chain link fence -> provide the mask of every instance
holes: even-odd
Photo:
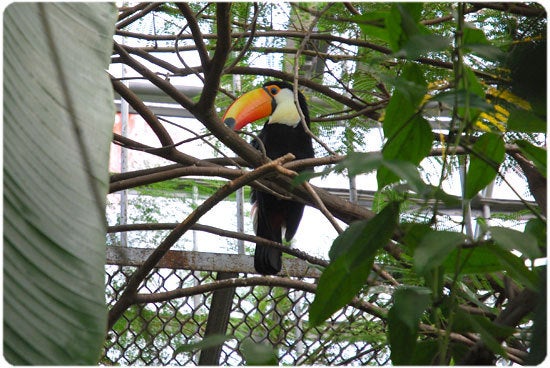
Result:
[[[315,296],[309,292],[281,287],[259,286],[236,287],[229,315],[226,334],[233,337],[224,342],[217,358],[220,365],[241,365],[245,362],[241,353],[243,341],[249,340],[273,346],[280,365],[383,365],[389,363],[389,352],[385,346],[384,325],[380,319],[349,306],[336,313],[321,326],[314,328],[308,327],[308,308]],[[134,305],[128,309],[108,333],[101,365],[199,365],[202,360],[198,349],[176,353],[176,349],[183,345],[195,343],[204,338],[214,292],[177,298],[162,302]],[[140,288],[139,293],[159,293],[181,288],[189,288],[214,282],[218,275],[211,271],[193,271],[169,268],[159,268],[154,270]],[[135,267],[109,264],[106,268],[106,296],[108,304],[112,305],[120,296],[123,286],[134,271]],[[381,294],[370,295],[370,301],[383,306],[388,302]],[[239,272],[239,279],[253,276]],[[315,279],[300,279],[312,283]],[[212,354],[211,350],[204,350],[203,353]]]

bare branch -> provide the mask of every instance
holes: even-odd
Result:
[[[171,291],[151,294],[137,294],[133,299],[133,304],[140,303],[148,303],[164,301],[182,297],[200,294],[211,291],[236,287],[245,287],[262,285],[267,286],[276,286],[292,288],[293,289],[306,291],[312,293],[316,292],[316,285],[301,281],[286,278],[276,277],[251,277],[247,278],[237,278],[213,282],[188,288],[176,289]],[[349,304],[378,318],[385,318],[387,311],[369,302],[354,298]]]
[[[119,21],[126,18],[131,15],[143,9],[151,3],[144,2],[146,3],[139,3],[136,5],[132,7],[123,7],[119,8],[119,15],[117,19]]]
[[[230,51],[231,28],[230,25],[230,13],[231,3],[216,3],[217,32],[218,35],[215,52],[211,64],[206,72],[204,86],[200,99],[198,103],[198,108],[206,110],[213,109],[214,105],[215,97],[217,93],[222,72],[227,58]]]
[[[141,101],[141,99],[123,83],[111,77],[111,82],[115,91],[120,94],[121,97],[125,99],[148,124],[157,136],[161,144],[164,146],[172,145],[174,142],[167,131],[157,118],[155,114]]]
[[[326,260],[315,257],[308,254],[295,248],[291,248],[282,244],[260,237],[243,233],[220,229],[215,227],[199,224],[195,224],[191,226],[190,230],[201,231],[225,237],[247,241],[253,243],[275,248],[280,250],[285,253],[306,261],[323,267],[327,267],[328,263]],[[108,227],[107,232],[111,233],[127,231],[137,231],[172,230],[179,224],[175,223],[144,223],[142,224],[129,224],[112,226]]]
[[[532,6],[530,5],[519,3],[495,2],[474,2],[473,6],[480,9],[485,8],[499,10],[509,13],[514,14],[531,17],[541,17],[545,16],[546,12],[543,6],[539,4],[533,3],[536,4]]]
[[[145,7],[138,6],[134,8],[129,11],[123,13],[119,15],[119,21],[116,25],[116,28],[119,29],[123,28],[134,22],[159,7],[163,3],[156,2],[151,3],[145,3]],[[134,12],[134,10],[140,10],[133,14],[135,15],[130,16],[130,14]]]

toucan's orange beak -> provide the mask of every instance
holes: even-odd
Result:
[[[235,130],[239,130],[246,125],[260,119],[270,116],[274,109],[275,99],[263,88],[259,88],[246,93],[233,102],[224,115],[222,121],[229,127]]]

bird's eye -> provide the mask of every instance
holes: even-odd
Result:
[[[278,92],[279,91],[277,87],[272,87],[271,86],[270,91],[272,95],[276,95]]]

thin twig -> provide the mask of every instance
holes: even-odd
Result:
[[[292,279],[272,276],[266,277],[258,277],[236,278],[208,283],[186,288],[182,288],[169,291],[150,294],[136,294],[132,299],[132,304],[159,302],[184,297],[201,294],[212,291],[228,288],[257,286],[261,285],[266,286],[274,286],[285,287],[312,293],[316,292],[317,286],[314,284]],[[366,301],[354,297],[349,304],[359,309],[379,318],[384,318],[387,314],[386,310]]]
[[[254,40],[256,31],[257,21],[259,14],[259,6],[255,1],[253,4],[254,10],[254,14],[253,18],[251,22],[250,34],[244,47],[240,50],[239,54],[227,68],[231,68],[238,64],[239,62],[244,56],[251,46]],[[232,46],[231,49],[234,50],[234,45],[238,43],[237,39]]]
[[[126,13],[124,19],[119,21],[116,25],[116,28],[119,29],[123,28],[136,21],[157,8],[163,4],[159,2],[155,2],[147,4],[143,9],[142,9],[135,13],[131,16],[129,16]]]
[[[328,261],[311,255],[298,249],[289,247],[277,242],[253,235],[221,229],[211,226],[196,223],[191,226],[190,230],[201,231],[229,238],[247,241],[253,243],[275,248],[280,250],[285,253],[308,262],[314,264],[324,267],[328,267]],[[107,233],[111,233],[131,231],[138,231],[173,230],[179,223],[139,223],[137,224],[128,224],[111,226],[107,228]]]
[[[179,2],[175,4],[179,9],[187,21],[187,25],[191,31],[192,36],[195,44],[202,64],[205,70],[209,69],[211,61],[208,55],[208,51],[205,44],[200,27],[195,17],[189,4],[183,2]],[[179,33],[177,38],[178,40],[180,35]]]

